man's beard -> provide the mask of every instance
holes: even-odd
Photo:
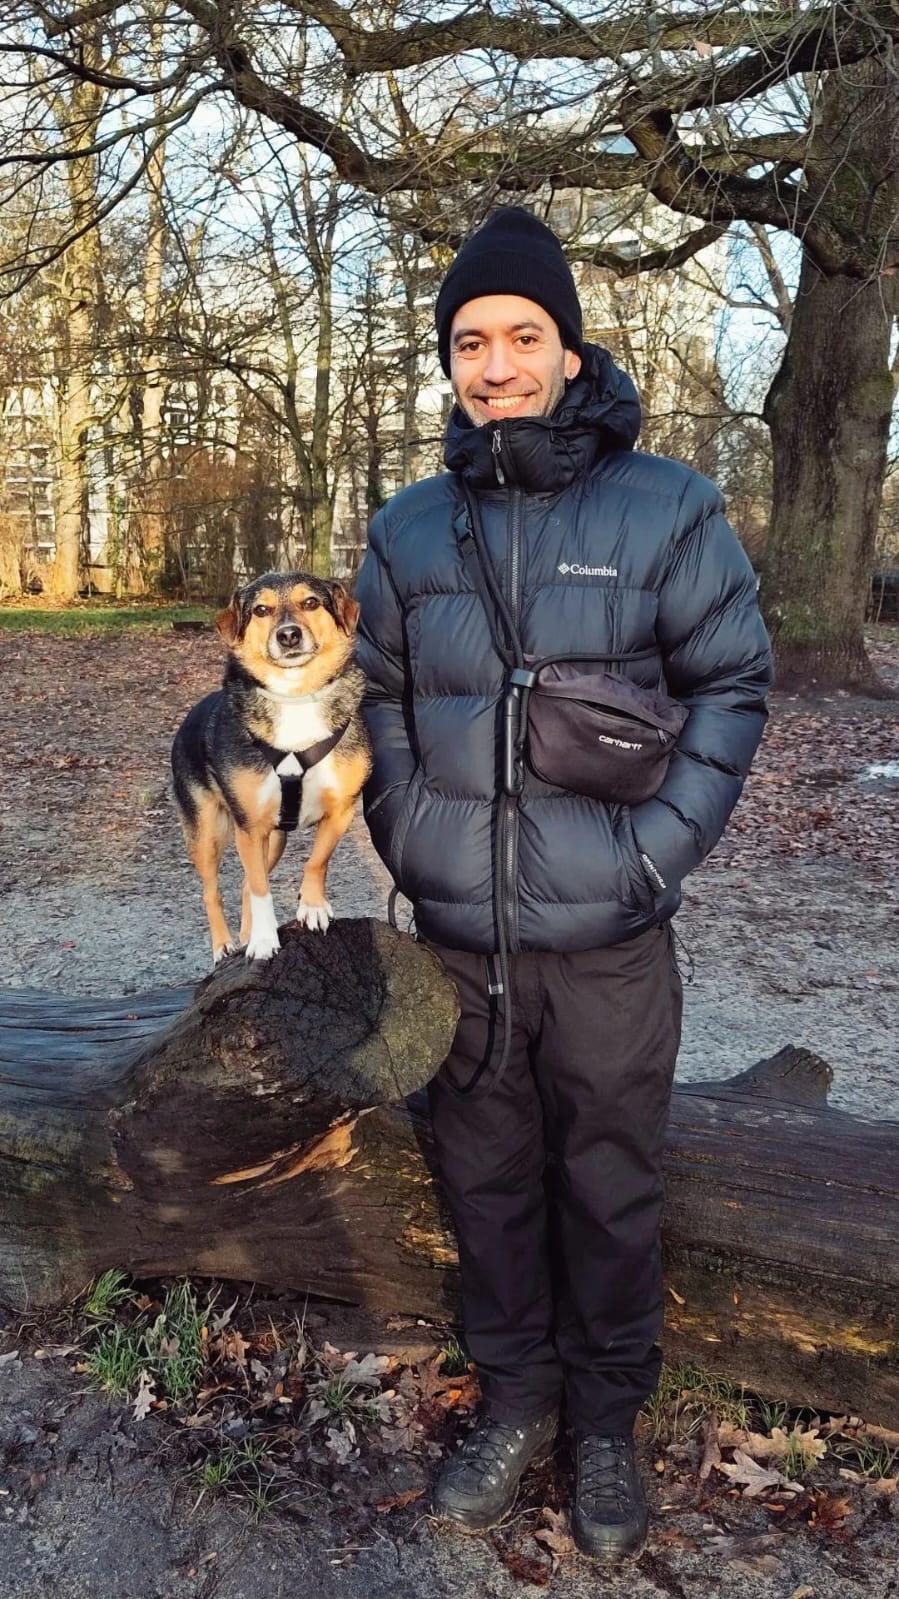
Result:
[[[527,416],[550,416],[565,393],[567,380],[565,374],[563,357],[551,386],[543,395],[535,397],[535,409],[518,414],[510,420],[523,419]],[[472,424],[476,426],[486,426],[503,420],[502,413],[482,417],[473,413],[468,407],[457,386],[453,383],[453,393],[457,404]],[[543,404],[536,405],[542,398]]]

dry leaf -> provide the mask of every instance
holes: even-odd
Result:
[[[368,1353],[360,1360],[354,1357],[349,1360],[343,1370],[342,1377],[349,1383],[378,1389],[383,1374],[390,1368],[391,1356]]]
[[[736,1427],[731,1421],[723,1421],[718,1428],[718,1444],[721,1449],[740,1449],[760,1462],[770,1459],[776,1450],[771,1438]]]
[[[694,38],[691,42],[695,51],[701,58],[706,59],[712,56],[713,52],[713,47],[706,41]]]
[[[744,1484],[742,1491],[744,1497],[753,1498],[764,1492],[780,1487],[795,1491],[799,1491],[800,1485],[788,1479],[775,1469],[763,1467],[743,1451],[737,1448],[734,1453],[734,1464],[721,1463],[716,1469],[726,1475],[737,1485]]]
[[[863,1473],[846,1468],[841,1468],[839,1473],[840,1477],[863,1487],[867,1492],[888,1497],[896,1493],[899,1482],[899,1477],[893,1477],[873,1479]]]
[[[213,1335],[218,1335],[222,1333],[228,1325],[235,1310],[239,1302],[239,1295],[227,1309],[218,1316],[212,1317],[211,1330]]]
[[[402,1508],[421,1497],[425,1491],[424,1486],[374,1502],[374,1509],[380,1513],[385,1513],[397,1508]]]
[[[819,1462],[827,1450],[827,1442],[818,1436],[820,1428],[816,1426],[806,1429],[796,1424],[788,1435],[781,1427],[772,1427],[771,1438],[771,1454],[776,1458],[784,1457],[789,1453],[798,1449],[810,1468]]]
[[[495,1537],[492,1543],[501,1562],[516,1580],[538,1586],[548,1586],[552,1573],[552,1566],[544,1560],[524,1555],[516,1550],[508,1548]]]
[[[136,1420],[143,1420],[151,1409],[155,1394],[155,1386],[149,1375],[144,1369],[140,1371],[138,1391],[134,1401],[133,1414]]]
[[[794,1590],[788,1599],[816,1599],[815,1591],[813,1587],[807,1586],[803,1586]]]
[[[565,1557],[576,1554],[576,1546],[570,1532],[570,1525],[568,1516],[564,1511],[558,1512],[545,1505],[540,1513],[548,1525],[537,1527],[532,1536],[548,1549],[552,1558],[552,1570],[555,1571],[560,1560]]]
[[[815,1520],[822,1526],[826,1528],[836,1526],[853,1513],[853,1506],[850,1500],[844,1497],[841,1498],[824,1493],[816,1495],[811,1520]]]

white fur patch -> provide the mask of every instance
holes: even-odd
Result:
[[[326,932],[333,917],[333,908],[327,901],[320,905],[311,905],[300,898],[297,910],[297,921],[299,925],[305,926],[308,930]]]
[[[320,701],[310,696],[293,702],[279,703],[272,707],[272,734],[270,742],[278,749],[292,751],[305,749],[330,735],[331,730]]]
[[[267,960],[272,958],[280,947],[272,895],[257,896],[250,893],[250,909],[251,929],[249,941],[246,948],[246,959],[251,960]]]
[[[302,768],[295,753],[289,753],[282,760],[275,769],[280,776],[291,776],[302,775]]]

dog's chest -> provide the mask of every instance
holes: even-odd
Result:
[[[272,721],[273,730],[271,740],[276,749],[292,752],[304,750],[330,736],[331,728],[321,704],[316,699],[275,706]]]

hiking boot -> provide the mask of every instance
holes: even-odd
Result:
[[[572,1526],[573,1539],[580,1550],[611,1565],[639,1553],[645,1540],[648,1522],[648,1512],[636,1461],[632,1436],[583,1435],[576,1439],[576,1476]]]
[[[433,1496],[433,1512],[470,1530],[485,1531],[497,1525],[513,1507],[522,1477],[529,1466],[542,1462],[551,1454],[558,1427],[558,1417],[554,1412],[537,1421],[508,1425],[484,1418],[445,1464],[438,1479]]]

